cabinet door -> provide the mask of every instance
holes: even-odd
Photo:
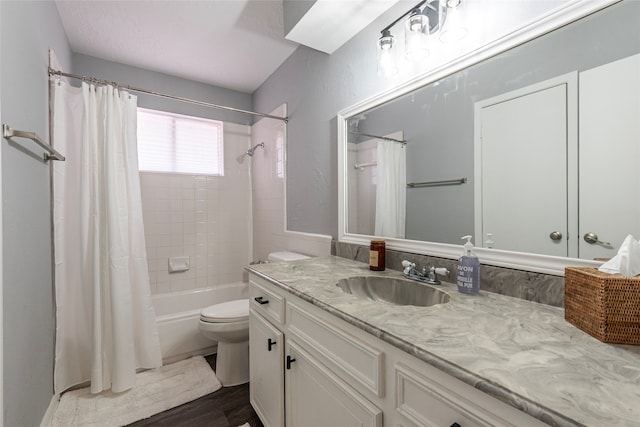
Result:
[[[250,338],[250,400],[254,409],[266,427],[284,427],[284,369],[283,365],[284,345],[284,335],[261,316],[252,310],[250,314],[249,324]]]
[[[350,427],[363,426],[378,427],[382,426],[382,411],[348,386],[308,353],[299,345],[295,341],[288,339],[285,352],[287,356],[286,383],[286,416],[288,427],[324,427],[331,426]]]

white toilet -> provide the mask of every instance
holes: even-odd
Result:
[[[216,304],[202,309],[199,322],[199,330],[205,337],[218,342],[216,365],[216,376],[224,387],[243,384],[249,381],[249,299],[240,299]],[[291,252],[283,251],[269,254],[268,258],[269,262],[289,261],[308,258],[307,256]]]
[[[249,382],[249,361],[248,357],[249,341],[249,299],[240,299],[216,304],[202,309],[199,322],[199,330],[205,337],[218,342],[216,365],[216,375],[223,386],[232,386]]]

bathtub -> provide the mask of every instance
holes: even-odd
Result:
[[[201,309],[208,306],[222,302],[238,299],[248,298],[248,282],[240,282],[217,286],[213,288],[207,288],[159,294],[151,296],[156,315],[156,319],[163,362],[167,364],[193,356],[216,353],[217,343],[203,337],[199,332],[198,323]]]

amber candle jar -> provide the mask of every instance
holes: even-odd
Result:
[[[385,271],[385,253],[386,249],[384,240],[372,240],[370,244],[370,256],[369,260],[370,262],[370,270],[377,271]]]

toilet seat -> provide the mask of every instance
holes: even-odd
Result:
[[[249,299],[240,299],[212,305],[201,310],[200,318],[203,322],[214,323],[226,323],[247,321],[249,316]]]

